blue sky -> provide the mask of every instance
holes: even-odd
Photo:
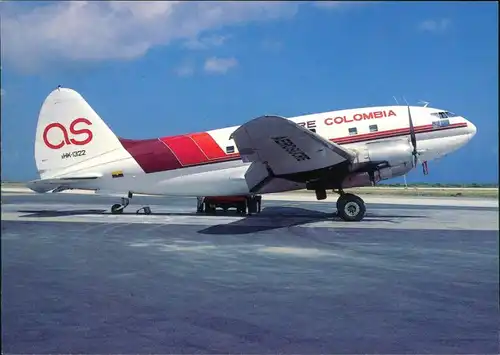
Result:
[[[376,2],[305,3],[299,2],[216,3],[134,2],[108,4],[100,2],[73,2],[2,3],[2,96],[2,179],[25,180],[37,178],[33,150],[38,111],[46,95],[59,84],[79,91],[117,134],[129,138],[145,138],[205,130],[243,123],[261,114],[272,113],[287,116],[353,107],[394,104],[393,96],[405,97],[412,105],[423,99],[432,105],[461,114],[476,124],[479,132],[466,147],[437,162],[429,164],[430,176],[423,176],[420,169],[409,174],[408,181],[448,182],[498,182],[498,6],[496,2]]]

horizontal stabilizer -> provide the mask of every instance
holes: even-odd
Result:
[[[102,177],[102,174],[85,174],[78,176],[67,176],[59,178],[54,178],[34,180],[27,183],[27,187],[33,191],[39,193],[45,193],[50,191],[55,192],[59,192],[70,189],[79,188],[82,182],[85,182],[90,180],[94,180]]]

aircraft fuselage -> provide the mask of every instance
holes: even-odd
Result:
[[[111,161],[107,164],[100,164],[99,173],[104,174],[97,187],[92,181],[81,183],[84,188],[95,188],[108,192],[122,192],[131,191],[135,193],[196,196],[227,196],[248,194],[249,190],[245,180],[245,174],[250,164],[242,161],[234,142],[229,137],[238,127],[234,126],[205,132],[144,140],[118,139],[125,149],[119,161]],[[409,139],[409,126],[406,106],[385,106],[325,112],[288,118],[292,121],[335,143],[354,151],[361,151],[374,142],[381,143]],[[411,107],[413,120],[421,161],[430,161],[452,152],[467,143],[477,130],[474,125],[463,117],[449,113],[445,114],[447,118],[440,118],[439,114],[447,111],[426,107]],[[289,182],[267,190],[265,193],[286,191],[305,188],[305,183]],[[407,173],[411,168],[406,169],[393,169],[389,178],[400,176]],[[353,182],[354,186],[367,186],[370,182],[363,179],[359,182]],[[116,178],[111,174],[117,170],[121,172],[121,176]]]

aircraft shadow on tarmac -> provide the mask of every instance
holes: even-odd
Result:
[[[27,214],[21,217],[45,218],[54,217],[75,216],[84,215],[91,215],[104,214],[107,210],[97,209],[88,209],[84,210],[67,210],[63,211],[53,210],[19,210],[18,213],[25,213]]]
[[[344,221],[334,213],[328,213],[296,207],[265,207],[259,215],[248,216],[230,223],[214,225],[197,232],[201,234],[221,235],[228,234],[248,234],[263,231],[304,225],[310,223],[324,221],[332,222],[332,228],[337,223],[349,223]],[[66,210],[62,211],[54,210],[19,210],[18,213],[24,213],[23,217],[41,218],[75,216],[87,216],[109,214],[109,211],[101,209],[87,209],[83,210]],[[395,223],[400,223],[402,219],[406,219],[425,218],[425,216],[413,215],[394,215],[367,213],[362,222],[352,222],[356,223],[384,222]],[[195,212],[178,212],[156,213],[152,212],[151,216],[205,216]],[[240,217],[241,216],[234,211],[221,212],[217,211],[216,215]],[[138,215],[134,212],[124,212],[121,216],[134,215]]]
[[[221,235],[228,234],[247,234],[276,229],[304,225],[310,223],[324,221],[332,222],[332,227],[335,227],[334,223],[351,223],[345,222],[336,213],[328,213],[301,208],[293,207],[268,207],[263,209],[261,214],[244,218],[231,223],[225,224],[214,225],[197,232],[203,234]],[[401,223],[397,219],[418,218],[425,218],[425,216],[411,215],[391,215],[367,213],[362,222],[351,222],[354,223],[387,222],[392,223]],[[267,219],[269,223],[258,223],[263,219]]]

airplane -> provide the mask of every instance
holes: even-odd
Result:
[[[427,172],[427,162],[447,155],[468,143],[476,133],[476,126],[464,117],[446,110],[428,107],[404,105],[357,108],[310,114],[287,118],[275,115],[263,115],[241,125],[194,133],[148,139],[127,139],[116,135],[79,93],[72,89],[59,86],[48,95],[42,105],[37,124],[34,155],[40,178],[29,182],[27,186],[37,193],[58,192],[68,189],[81,189],[110,194],[127,195],[111,207],[111,213],[121,213],[134,194],[177,196],[190,196],[199,198],[243,196],[247,199],[249,215],[255,208],[256,200],[263,194],[305,189],[315,191],[317,200],[326,199],[328,189],[339,195],[336,205],[338,216],[345,221],[362,221],[367,208],[361,198],[343,190],[353,187],[372,186],[381,181],[404,175],[421,164]],[[152,211],[146,206],[148,214]]]

